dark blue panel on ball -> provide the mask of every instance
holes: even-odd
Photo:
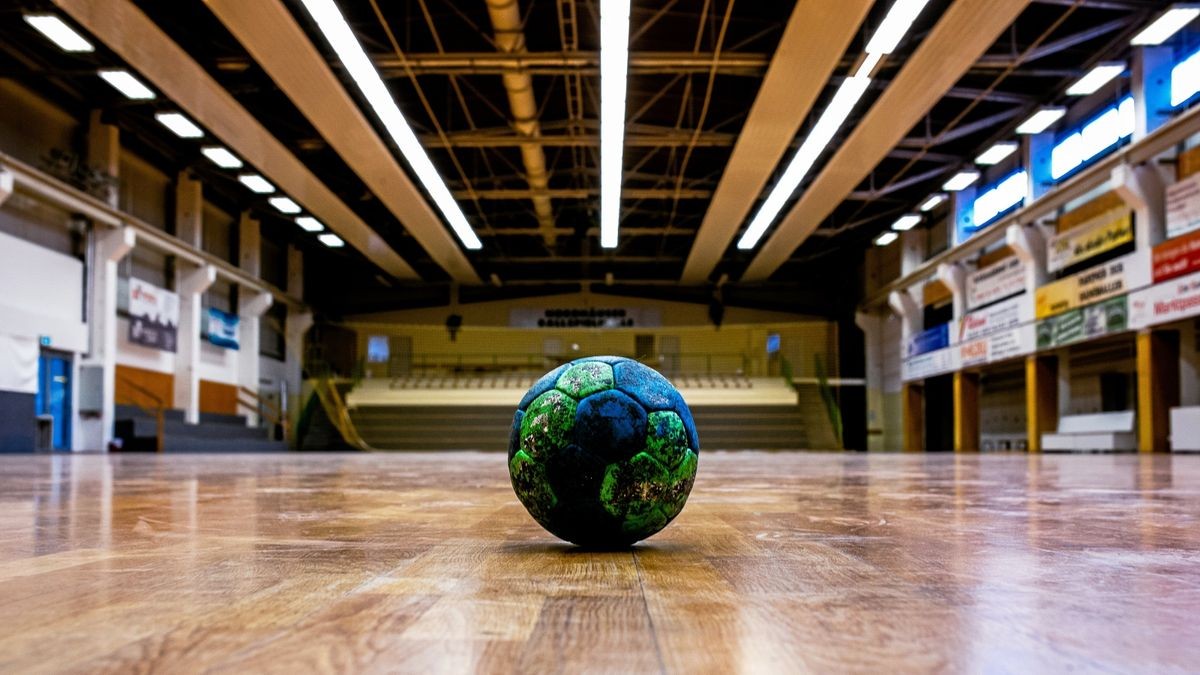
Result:
[[[569,364],[565,364],[554,369],[537,380],[520,401],[518,407],[519,410],[524,411],[534,399],[549,390],[553,389],[559,377]]]
[[[579,405],[576,414],[575,439],[580,448],[610,462],[624,460],[641,451],[645,445],[647,430],[647,412],[633,399],[619,391],[609,390],[586,397]]]
[[[577,359],[572,363],[576,363],[586,361],[597,361],[614,366],[621,363],[633,362],[630,358],[615,356],[593,356]]]
[[[673,410],[678,395],[673,385],[664,377],[655,370],[634,361],[628,361],[614,366],[615,387],[629,395],[639,402],[647,411]]]
[[[699,442],[694,420],[688,407],[679,393],[675,390],[674,395],[676,402],[672,409],[678,414],[682,421],[687,437],[689,447],[698,454],[700,450]]]
[[[511,461],[520,444],[520,430],[524,415],[522,410],[516,411],[510,433],[508,448],[508,459]]]

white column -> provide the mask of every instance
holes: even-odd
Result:
[[[953,320],[958,321],[962,319],[966,312],[966,271],[960,263],[943,264],[938,266],[937,273],[938,279],[952,292]]]
[[[1165,186],[1161,176],[1152,164],[1133,166],[1122,164],[1112,170],[1112,183],[1116,192],[1135,211],[1135,235],[1137,249],[1144,253],[1165,239]]]
[[[242,288],[239,292],[239,342],[238,359],[239,385],[258,394],[259,390],[260,356],[260,318],[272,304],[273,298],[269,292],[248,293],[248,289]],[[257,410],[242,406],[240,413],[246,416],[249,426],[258,426]]]
[[[886,449],[883,445],[884,436],[880,434],[872,434],[871,429],[881,429],[885,421],[883,383],[883,335],[882,324],[883,318],[878,311],[856,313],[855,319],[856,325],[864,332],[865,352],[865,383],[868,433],[867,440],[869,451],[880,451]]]
[[[893,291],[889,296],[889,305],[901,320],[902,332],[902,339],[901,352],[902,358],[906,355],[907,346],[914,335],[921,331],[923,323],[922,306],[913,295],[912,289],[904,291]]]
[[[212,265],[193,267],[187,263],[180,262],[176,272],[180,307],[174,386],[174,406],[184,411],[185,423],[198,424],[200,420],[199,369],[201,348],[202,310],[202,294],[216,281],[216,268]]]
[[[14,191],[14,174],[0,165],[0,204],[1,206]]]
[[[99,414],[78,415],[74,445],[75,450],[107,450],[108,444],[112,439],[115,409],[115,372],[117,345],[117,298],[118,262],[133,249],[136,242],[136,234],[132,227],[123,226],[118,228],[94,230],[91,237],[92,265],[89,271],[88,325],[90,349],[80,365],[97,372],[98,383],[100,408]]]

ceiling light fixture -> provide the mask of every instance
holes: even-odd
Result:
[[[897,0],[890,8],[879,28],[868,43],[866,50],[867,56],[855,75],[842,81],[833,97],[788,163],[778,182],[773,187],[737,243],[737,248],[741,250],[753,249],[829,144],[837,132],[847,119],[871,83],[870,73],[877,64],[880,56],[891,53],[929,0]]]
[[[941,205],[941,204],[947,200],[947,195],[940,193],[929,196],[919,207],[920,212],[929,212]]]
[[[1018,150],[1019,144],[1011,141],[997,142],[977,157],[975,163],[985,166],[990,166],[998,164]]]
[[[1067,89],[1066,94],[1072,96],[1084,96],[1092,94],[1124,72],[1126,68],[1125,62],[1105,62],[1097,65],[1085,75],[1078,80]]]
[[[317,239],[326,246],[332,248],[339,248],[343,247],[345,243],[338,235],[330,233],[318,235]]]
[[[301,216],[294,219],[297,225],[307,232],[320,232],[325,229],[323,224],[315,218],[311,216]]]
[[[961,171],[943,184],[943,190],[950,192],[955,192],[963,190],[975,183],[980,177],[979,171]]]
[[[299,213],[303,210],[297,203],[288,197],[284,196],[279,196],[268,199],[268,203],[281,213],[288,214],[294,214]]]
[[[898,232],[902,232],[910,230],[918,224],[919,224],[922,218],[920,215],[914,214],[907,214],[902,216],[892,224],[891,229]]]
[[[887,246],[894,242],[899,238],[899,234],[893,231],[889,231],[882,234],[873,241],[876,246],[883,247]]]
[[[148,87],[126,70],[120,69],[103,69],[98,71],[98,75],[127,98],[133,100],[153,100],[157,95]]]
[[[180,138],[200,138],[204,136],[203,130],[181,113],[175,112],[167,112],[165,113],[156,113],[155,118],[158,122],[167,128]]]
[[[471,250],[482,249],[482,243],[468,222],[464,214],[390,93],[372,62],[365,52],[333,0],[301,0],[301,2],[336,55],[338,59],[374,112],[464,247]]]
[[[621,190],[623,167],[623,153],[627,83],[630,0],[607,0],[600,3],[600,41],[601,47],[600,64],[601,82],[600,105],[600,165],[600,243],[603,248],[615,248],[618,242]]]
[[[218,167],[226,169],[238,169],[243,167],[244,163],[235,155],[227,149],[221,146],[206,146],[201,149],[201,153]]]
[[[1134,46],[1151,46],[1160,45],[1171,37],[1200,15],[1200,7],[1195,4],[1175,4],[1132,38],[1130,44]]]
[[[1067,111],[1065,107],[1044,107],[1035,112],[1016,128],[1016,133],[1024,135],[1032,135],[1041,133],[1045,131],[1065,116]]]
[[[64,51],[74,53],[94,52],[94,46],[86,39],[57,16],[52,14],[27,14],[22,18],[32,27]]]
[[[257,174],[242,174],[238,176],[238,180],[250,190],[258,194],[269,194],[275,192],[276,188],[262,176]]]

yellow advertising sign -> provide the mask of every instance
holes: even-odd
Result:
[[[1070,267],[1098,255],[1134,241],[1134,230],[1131,210],[1125,208],[1111,210],[1093,219],[1088,223],[1052,238],[1048,247],[1048,270],[1054,272]]]
[[[1035,316],[1040,320],[1080,307],[1121,295],[1149,283],[1149,268],[1147,256],[1133,253],[1085,270],[1069,277],[1043,286],[1035,292]]]

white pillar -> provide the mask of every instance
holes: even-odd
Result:
[[[912,289],[905,291],[893,291],[889,296],[889,305],[901,320],[902,334],[901,356],[905,359],[907,347],[913,336],[921,331],[923,323],[922,306],[913,295]]]
[[[856,313],[855,320],[856,324],[864,333],[865,350],[865,383],[868,433],[867,442],[869,451],[880,451],[886,449],[883,444],[884,436],[880,433],[872,434],[871,429],[881,429],[885,423],[884,398],[884,377],[883,336],[882,323],[884,319],[878,311]]]
[[[1135,233],[1136,245],[1139,251],[1146,251],[1165,240],[1165,186],[1161,176],[1152,164],[1133,166],[1122,164],[1112,170],[1112,183],[1116,192],[1135,212]]]
[[[268,292],[249,293],[243,287],[239,292],[239,343],[238,358],[239,386],[258,393],[259,389],[260,357],[260,318],[269,308],[274,300]],[[258,410],[242,406],[241,414],[246,415],[248,426],[258,426]]]
[[[0,204],[1,206],[14,191],[14,174],[0,165]]]
[[[957,321],[962,319],[966,312],[966,271],[962,265],[958,263],[943,264],[938,266],[937,273],[938,279],[952,292],[953,320]]]
[[[93,230],[90,242],[92,266],[88,271],[90,292],[88,304],[89,352],[81,361],[81,365],[98,373],[91,385],[99,387],[99,414],[79,415],[74,442],[74,450],[106,450],[112,438],[115,410],[115,372],[117,345],[117,298],[118,262],[133,249],[136,242],[136,234],[132,227],[125,226],[111,229]]]
[[[193,267],[181,262],[176,271],[180,308],[174,384],[174,406],[184,411],[185,423],[198,424],[200,420],[199,370],[201,347],[201,330],[203,325],[202,308],[202,294],[216,281],[216,268],[212,265]]]
[[[1033,298],[1038,288],[1048,281],[1046,246],[1046,241],[1038,227],[1013,224],[1006,231],[1006,244],[1013,250],[1015,255],[1025,265],[1025,290],[1029,298]]]

